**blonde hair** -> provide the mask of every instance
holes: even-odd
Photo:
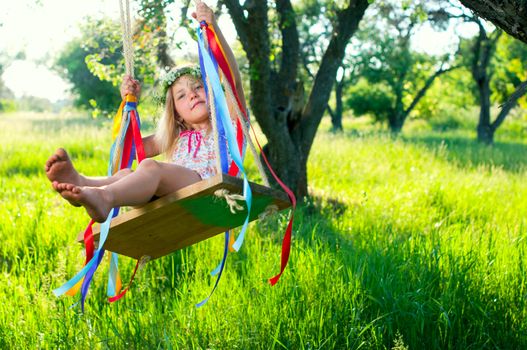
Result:
[[[189,129],[181,117],[177,113],[175,109],[174,99],[172,95],[172,87],[175,82],[166,90],[165,107],[163,115],[158,124],[155,136],[156,143],[159,144],[160,152],[165,154],[166,158],[170,159],[175,149],[181,132]]]

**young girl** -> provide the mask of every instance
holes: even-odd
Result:
[[[104,222],[112,208],[122,206],[132,206],[146,204],[155,196],[160,197],[216,174],[214,143],[204,89],[198,67],[186,66],[170,71],[163,84],[166,88],[165,112],[159,123],[156,134],[143,138],[146,157],[133,172],[129,169],[121,170],[111,177],[97,178],[83,176],[77,172],[64,149],[58,149],[47,161],[45,167],[46,174],[54,189],[74,206],[83,206],[95,221]],[[192,15],[198,22],[205,21],[213,27],[224,49],[228,62],[234,73],[236,89],[243,104],[244,98],[239,70],[231,50],[217,25],[213,11],[201,1]],[[140,84],[129,76],[125,76],[121,89],[121,95],[132,94],[139,97]],[[166,155],[170,162],[161,162],[149,159],[162,153]]]

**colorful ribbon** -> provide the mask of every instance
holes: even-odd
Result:
[[[253,127],[250,125],[247,112],[243,107],[240,99],[237,93],[233,72],[227,61],[225,53],[217,36],[212,26],[208,26],[206,22],[202,22],[201,26],[204,30],[207,36],[209,49],[214,59],[215,65],[219,66],[231,87],[237,103],[251,129],[263,159],[272,175],[278,183],[287,194],[292,204],[292,209],[289,220],[282,243],[281,262],[280,272],[268,280],[272,285],[276,284],[280,278],[286,267],[289,259],[290,253],[292,232],[292,228],[294,220],[294,213],[296,209],[296,198],[291,190],[281,180],[276,174],[270,164],[259,142]],[[239,250],[243,242],[245,231],[243,228],[237,240],[231,245],[234,250]],[[243,136],[238,135],[242,132],[240,121],[237,119],[238,132],[237,139],[240,152],[242,152]],[[202,55],[201,51],[206,51],[200,46],[200,62],[203,71]],[[220,271],[220,265],[213,271],[214,275]],[[198,39],[203,41],[201,34],[198,29]],[[236,164],[228,170],[230,175]]]
[[[224,50],[212,26],[208,26],[206,22],[201,22],[201,26],[207,35],[207,41],[211,57],[213,57],[215,66],[218,66],[230,85],[235,97],[236,101],[246,120],[248,121],[248,116],[246,110],[244,109],[239,97],[236,93],[236,85],[234,79],[234,75],[232,70],[228,63]],[[240,120],[236,119],[237,129],[236,138],[238,146],[238,151],[243,154],[244,148],[244,138],[243,131]],[[237,164],[233,161],[229,167],[228,174],[232,176],[237,176],[239,172]]]
[[[115,117],[112,129],[112,136],[114,140],[110,152],[108,171],[109,177],[119,170],[131,167],[135,158],[140,162],[145,158],[145,154],[140,131],[140,119],[136,109],[138,100],[129,94],[121,104]],[[118,214],[120,208],[112,208],[105,222],[101,224],[99,248],[94,251],[92,230],[93,220],[89,224],[84,235],[86,251],[86,259],[84,267],[71,279],[53,292],[57,297],[63,294],[74,295],[81,288],[81,307],[84,312],[84,303],[93,277],[103,257],[105,251],[104,247],[109,231],[111,219]],[[112,253],[110,257],[110,271],[107,291],[111,301],[119,300],[125,294],[134,279],[135,271],[126,289],[120,292],[121,282],[118,270],[118,254]]]
[[[217,115],[219,121],[218,125],[222,125],[226,135],[226,139],[232,159],[243,176],[243,193],[246,200],[247,208],[248,212],[237,241],[242,242],[247,228],[250,216],[252,199],[252,194],[243,165],[240,152],[236,143],[232,123],[218,73],[215,67],[214,57],[209,54],[205,49],[203,35],[199,28],[197,29],[200,57],[200,61],[202,77],[206,86],[209,81],[208,88],[212,89]],[[224,255],[215,285],[210,295],[204,300],[196,305],[199,307],[203,305],[211,296],[219,282],[226,259],[229,245],[229,235],[227,231],[225,235],[226,248]]]

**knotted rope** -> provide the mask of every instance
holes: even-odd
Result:
[[[237,201],[245,201],[245,197],[242,195],[234,193],[230,193],[227,189],[219,189],[214,192],[214,195],[218,197],[219,198],[223,198],[226,200],[227,204],[229,207],[232,214],[236,214],[236,211],[240,211],[244,210],[244,207],[240,205]]]
[[[138,267],[138,271],[141,271],[145,266],[151,259],[151,257],[147,255],[143,255],[139,260]]]
[[[268,218],[274,214],[278,212],[279,209],[277,205],[272,204],[268,206],[267,206],[265,210],[258,216],[259,220],[264,220]]]

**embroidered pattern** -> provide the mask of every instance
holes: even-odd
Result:
[[[204,179],[214,176],[217,172],[216,167],[216,158],[214,148],[214,138],[212,132],[207,133],[205,130],[187,130],[182,132],[181,131],[172,159],[173,163],[195,171]]]

